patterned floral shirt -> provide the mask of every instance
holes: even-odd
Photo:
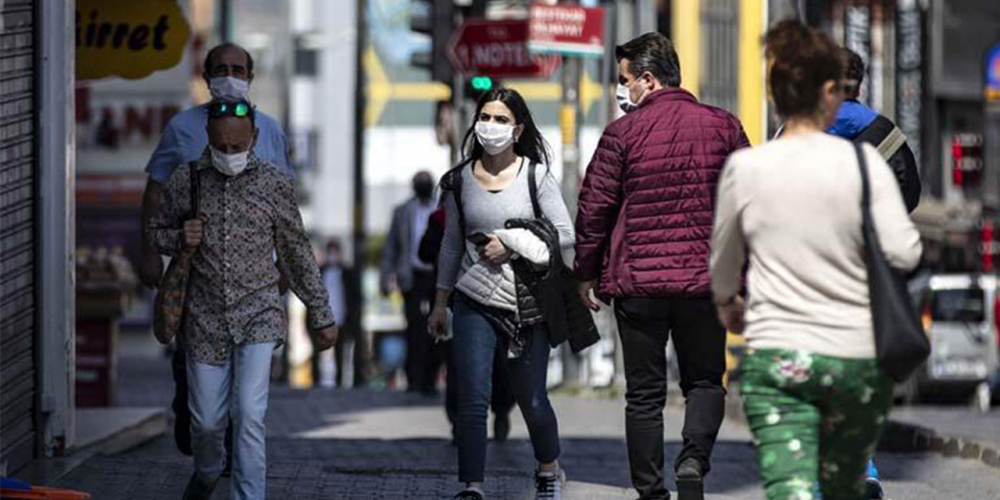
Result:
[[[204,239],[193,260],[183,328],[188,354],[197,362],[220,365],[227,361],[234,346],[254,343],[283,342],[287,328],[278,287],[279,267],[288,280],[291,289],[308,308],[307,321],[310,328],[321,329],[334,324],[334,318],[310,242],[307,238],[295,200],[294,188],[290,179],[272,166],[259,160],[251,153],[247,171],[230,178],[214,169],[207,150],[195,164],[200,180],[200,211],[208,216]],[[190,166],[184,165],[177,169],[166,184],[161,208],[149,223],[148,238],[165,255],[175,255],[183,246],[182,226],[190,210]]]

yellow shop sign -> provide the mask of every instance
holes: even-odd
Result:
[[[77,0],[75,17],[76,57],[76,75],[79,80],[88,80],[116,76],[128,79],[141,79],[156,71],[171,68],[180,62],[191,34],[191,30],[176,0]]]

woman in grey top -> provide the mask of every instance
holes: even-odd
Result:
[[[525,229],[504,229],[509,219],[530,219],[534,217],[528,183],[529,165],[537,165],[538,200],[544,215],[558,230],[560,247],[569,249],[574,240],[572,225],[556,180],[547,170],[549,159],[547,148],[522,97],[514,90],[499,88],[485,94],[478,102],[475,125],[467,132],[463,147],[465,159],[442,180],[447,223],[439,259],[437,302],[428,322],[431,335],[445,336],[446,307],[452,303],[456,377],[459,401],[456,434],[459,456],[459,479],[466,486],[455,498],[463,500],[482,500],[486,446],[486,424],[495,349],[503,349],[507,362],[503,364],[513,392],[527,424],[539,466],[536,472],[536,499],[560,499],[564,477],[557,460],[560,453],[557,421],[547,395],[546,379],[550,345],[544,322],[530,325],[520,313],[513,261],[522,259],[537,267],[547,265],[550,253],[545,243]],[[460,192],[460,207],[454,193]]]

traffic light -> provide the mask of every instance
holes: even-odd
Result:
[[[467,80],[463,89],[466,98],[471,100],[474,102],[478,101],[481,96],[498,86],[498,82],[488,76],[473,76]]]
[[[455,0],[412,0],[411,21],[411,30],[420,33],[427,35],[431,38],[431,50],[427,51],[414,53],[411,59],[411,65],[430,70],[432,80],[443,82],[451,82],[453,75],[451,63],[448,57],[449,43],[454,28]]]

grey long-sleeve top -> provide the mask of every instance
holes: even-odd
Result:
[[[476,247],[463,236],[457,205],[449,192],[443,200],[446,211],[446,227],[438,262],[439,269],[437,287],[443,290],[457,289],[481,304],[515,312],[517,304],[512,270],[509,263],[497,266],[479,257]],[[504,228],[504,224],[508,219],[534,217],[528,185],[528,169],[526,165],[521,168],[512,184],[501,191],[494,193],[484,189],[474,177],[470,166],[461,171],[463,209],[466,227],[464,235],[477,233],[490,234]],[[558,230],[561,248],[565,251],[574,245],[574,230],[557,182],[544,166],[538,165],[536,172],[539,203],[543,213]]]

